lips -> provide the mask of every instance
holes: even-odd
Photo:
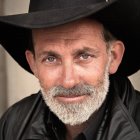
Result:
[[[68,103],[77,103],[81,102],[86,99],[88,95],[71,95],[63,96],[65,95],[60,95],[55,97],[59,102]]]

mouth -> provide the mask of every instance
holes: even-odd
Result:
[[[55,97],[59,102],[68,103],[79,103],[83,101],[88,97],[86,96],[90,96],[88,95],[68,95],[70,96],[66,95],[68,96],[60,95],[59,96],[55,96]]]

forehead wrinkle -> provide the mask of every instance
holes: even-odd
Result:
[[[65,31],[58,31],[52,32],[44,31],[43,34],[46,35],[47,40],[48,39],[65,39],[69,40],[67,39],[72,39],[74,40],[79,38],[88,36],[92,34],[93,35],[97,37],[98,36],[101,38],[103,38],[102,34],[102,30],[93,29],[89,29],[85,27],[85,28],[84,30],[84,26],[83,28],[78,30],[78,29],[67,30]]]
[[[74,21],[76,22],[66,24],[64,25],[59,26],[50,28],[37,29],[33,29],[33,35],[35,39],[34,39],[35,41],[33,42],[36,42],[36,38],[39,42],[42,41],[47,41],[51,42],[52,41],[54,42],[58,40],[65,40],[65,43],[68,44],[75,40],[80,39],[84,39],[87,37],[85,36],[93,35],[93,42],[94,40],[94,36],[96,40],[96,37],[102,38],[100,39],[104,40],[103,37],[102,32],[103,26],[99,23],[93,20],[83,19],[85,20]]]
[[[96,38],[99,38],[103,40],[102,38],[103,38],[101,33],[99,34],[95,33],[93,36],[95,37],[91,38],[88,37],[92,35],[89,33],[71,33],[73,34],[69,34],[68,37],[66,34],[60,35],[62,34],[58,34],[58,36],[56,36],[52,34],[51,35],[51,36],[48,35],[40,40],[41,41],[46,42],[48,44],[54,44],[55,46],[55,43],[59,43],[60,45],[64,44],[66,46],[69,44],[75,43],[77,40],[77,42],[82,40],[85,41],[83,40],[87,41],[91,41],[95,42],[94,41],[96,42]]]

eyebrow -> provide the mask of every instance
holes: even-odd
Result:
[[[87,52],[94,53],[94,54],[98,54],[99,52],[100,51],[94,48],[84,47],[81,49],[77,49],[71,54],[74,56]]]
[[[75,49],[73,53],[72,51],[72,56],[76,56],[82,54],[86,52],[94,53],[96,56],[99,52],[100,51],[94,48],[84,47],[81,49]],[[61,58],[61,55],[54,51],[50,50],[49,51],[45,51],[43,52],[38,55],[39,57],[40,58],[47,55],[50,56],[54,56],[58,58]]]
[[[49,50],[51,51],[45,51],[43,52],[38,55],[39,57],[40,58],[47,55],[50,56],[54,56],[60,58],[58,57],[62,57],[57,53],[56,52]]]

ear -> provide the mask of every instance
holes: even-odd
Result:
[[[25,54],[26,56],[27,61],[30,67],[30,68],[36,77],[37,77],[37,69],[35,60],[35,56],[34,56],[33,52],[29,51],[31,50],[26,50]]]
[[[124,53],[125,49],[124,45],[122,41],[115,41],[111,43],[111,61],[109,69],[109,73],[112,74],[113,74],[117,71],[120,64],[122,60]]]

